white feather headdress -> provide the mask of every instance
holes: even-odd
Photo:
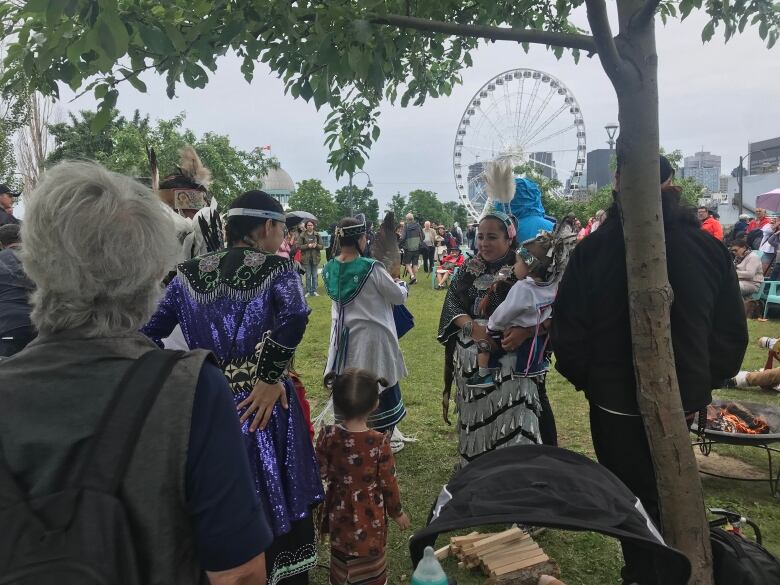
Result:
[[[492,200],[505,204],[509,204],[513,199],[515,192],[515,185],[513,168],[510,159],[500,159],[495,161],[490,162],[484,172],[484,178],[488,195]]]

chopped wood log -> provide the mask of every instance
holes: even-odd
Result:
[[[549,560],[549,557],[545,553],[541,552],[538,555],[501,567],[494,571],[491,571],[490,576],[495,577],[514,572]]]
[[[554,561],[550,560],[525,569],[497,577],[491,577],[486,580],[484,585],[538,585],[540,577],[543,575],[560,576],[560,569]]]
[[[475,531],[466,535],[453,537],[450,540],[451,544],[461,546],[465,544],[469,543],[485,538],[490,535],[483,534]]]
[[[451,544],[441,548],[435,551],[435,555],[436,559],[440,561],[445,559],[449,557],[451,550]]]
[[[516,551],[511,554],[485,563],[486,569],[491,572],[501,567],[515,563],[536,556],[545,552],[537,545],[518,551]]]
[[[474,542],[469,545],[470,548],[464,547],[464,550],[471,550],[478,551],[483,549],[488,546],[512,540],[523,535],[527,536],[522,530],[516,527],[513,527],[503,532],[495,534]]]

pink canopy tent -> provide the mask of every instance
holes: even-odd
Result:
[[[773,212],[780,212],[780,188],[778,188],[765,193],[758,196],[756,202],[756,207],[764,209]]]

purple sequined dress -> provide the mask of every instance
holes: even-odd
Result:
[[[252,356],[264,334],[268,331],[273,340],[287,347],[296,347],[302,338],[310,310],[305,301],[300,277],[290,261],[248,248],[230,248],[188,261],[179,266],[177,275],[170,283],[156,312],[142,331],[160,345],[178,323],[190,348],[210,349],[221,363]],[[289,407],[286,411],[277,403],[266,429],[249,433],[250,418],[242,427],[256,487],[277,540],[284,543],[273,566],[269,568],[269,585],[311,567],[317,558],[313,536],[299,534],[295,527],[303,520],[310,524],[312,507],[324,500],[318,466],[308,430],[293,384],[285,377],[284,381]],[[247,397],[248,391],[233,391],[236,405]]]

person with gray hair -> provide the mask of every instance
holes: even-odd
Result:
[[[409,285],[418,283],[416,277],[419,263],[420,251],[423,241],[423,232],[421,226],[415,219],[413,213],[407,213],[406,220],[401,237],[400,247],[404,250],[403,261],[406,267],[410,277]]]
[[[13,415],[0,417],[0,460],[30,499],[60,492],[72,482],[72,469],[93,464],[92,448],[98,455],[110,446],[96,442],[105,413],[120,421],[139,418],[133,407],[115,410],[116,401],[127,404],[121,381],[139,359],[159,350],[137,330],[150,316],[161,293],[161,282],[179,248],[171,221],[152,192],[139,183],[88,162],[66,162],[51,168],[27,199],[21,255],[24,270],[35,283],[31,319],[39,334],[23,351],[3,361],[0,371],[0,411]],[[254,490],[236,412],[226,380],[206,350],[177,355],[143,422],[115,496],[123,507],[137,559],[138,582],[191,584],[266,583],[264,551],[273,538]],[[90,484],[101,481],[87,474],[84,480]],[[149,390],[133,386],[134,393]]]

